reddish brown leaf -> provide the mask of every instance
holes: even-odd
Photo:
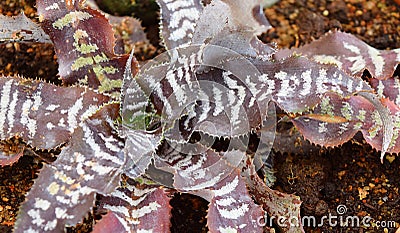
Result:
[[[105,106],[95,114],[84,122],[76,129],[72,135],[70,144],[65,147],[54,163],[45,165],[28,194],[25,202],[22,206],[16,223],[14,232],[63,232],[66,225],[74,225],[80,221],[83,217],[93,206],[95,193],[109,194],[116,188],[119,182],[121,172],[125,164],[123,149],[124,144],[114,127],[113,122],[118,116],[119,109],[117,103]]]
[[[258,220],[263,218],[264,212],[259,205],[255,204],[247,189],[245,181],[239,174],[239,170],[236,170],[228,176],[216,184],[213,188],[212,193],[214,195],[210,202],[207,218],[207,222],[210,232],[244,232],[242,233],[251,232],[263,232],[263,226]]]
[[[80,123],[96,111],[100,106],[109,101],[109,97],[104,96],[84,88],[76,87],[60,87],[36,80],[31,80],[19,78],[1,77],[0,82],[1,103],[0,110],[0,135],[2,140],[17,136],[21,137],[26,143],[35,148],[46,149],[51,149],[69,141],[71,135]]]
[[[337,65],[338,68],[350,74],[361,77],[365,68],[367,69],[373,77],[382,80],[392,77],[397,65],[400,63],[400,49],[388,50],[378,50],[370,46],[355,36],[351,34],[338,31],[334,31],[327,34],[321,38],[306,45],[300,48],[296,48],[289,50],[281,50],[275,55],[278,60],[294,53],[306,56],[318,62]]]
[[[122,224],[119,220],[114,212],[109,212],[105,215],[101,217],[103,218],[98,222],[97,222],[93,228],[93,229],[92,233],[122,233],[126,232],[123,225]]]
[[[109,195],[101,197],[99,201],[100,203],[99,211],[106,210],[110,211],[105,221],[109,222],[112,215],[113,224],[105,226],[105,232],[114,232],[114,226],[117,226],[119,230],[123,226],[123,231],[118,232],[144,232],[148,231],[155,232],[169,232],[171,212],[171,207],[169,204],[170,198],[165,190],[161,187],[143,184],[140,184],[130,178],[124,185]],[[99,228],[96,223],[95,229]]]
[[[54,44],[59,63],[59,72],[64,84],[81,84],[86,85],[102,93],[110,94],[115,98],[119,98],[123,75],[128,55],[118,57],[114,53],[114,48],[115,42],[114,33],[110,24],[103,14],[95,10],[85,7],[82,0],[76,1],[69,0],[62,2],[51,0],[38,0],[37,3],[38,12],[42,21],[42,26],[45,31],[50,37]],[[135,72],[137,63],[133,60],[132,63]]]
[[[272,227],[273,223],[277,224],[279,228],[283,229],[283,232],[294,233],[304,233],[300,213],[301,200],[298,196],[291,194],[286,194],[269,188],[264,181],[259,178],[250,159],[248,159],[245,167],[245,171],[242,175],[246,176],[246,181],[249,192],[258,204],[259,203],[271,218],[268,222],[264,215],[263,217],[257,219],[259,224],[268,227]]]
[[[362,96],[352,96],[348,98],[344,98],[332,93],[324,96],[320,104],[310,113],[305,113],[300,116],[293,119],[293,123],[304,136],[307,139],[314,143],[325,146],[335,146],[340,145],[352,138],[356,132],[360,131],[363,133],[365,140],[375,148],[384,151],[382,147],[385,143],[384,136],[386,132],[385,125],[386,124],[384,117],[381,115],[383,110],[379,109],[374,103]],[[387,108],[389,113],[390,121],[393,121],[393,133],[388,140],[389,146],[386,150],[391,153],[398,153],[400,150],[400,142],[399,137],[400,108],[391,101],[387,99],[381,99],[382,108]],[[346,120],[334,122],[334,119]]]

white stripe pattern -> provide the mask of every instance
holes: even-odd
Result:
[[[3,85],[1,94],[0,111],[0,134],[2,138],[5,138],[4,130],[7,117],[8,109],[10,101],[11,85],[12,87],[13,81],[14,80],[9,80]]]

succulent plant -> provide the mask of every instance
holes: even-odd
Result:
[[[400,50],[378,51],[351,35],[336,31],[302,48],[285,51],[260,41],[257,36],[271,27],[263,12],[264,1],[215,0],[206,5],[196,0],[174,1],[158,0],[161,11],[161,36],[167,51],[139,68],[132,54],[116,55],[114,32],[106,17],[97,10],[86,7],[83,0],[73,1],[37,0],[37,6],[42,29],[50,38],[57,54],[63,86],[57,86],[41,81],[15,77],[1,77],[0,132],[2,141],[18,137],[31,147],[37,149],[61,148],[61,153],[54,162],[45,164],[21,208],[14,232],[63,232],[65,227],[77,224],[93,206],[97,194],[99,212],[107,212],[94,227],[94,232],[169,232],[171,214],[170,195],[176,191],[198,195],[210,201],[206,224],[211,232],[260,232],[270,229],[259,221],[265,216],[300,217],[300,199],[296,196],[271,190],[257,174],[257,169],[263,166],[273,142],[276,119],[274,109],[280,107],[306,139],[323,146],[337,146],[347,141],[360,131],[368,143],[383,153],[398,153],[400,149],[399,126],[398,85]],[[39,28],[23,19],[19,25],[29,25],[27,31],[39,31],[27,41],[39,41],[46,37]],[[285,232],[303,232],[301,224],[294,225],[287,221],[278,225]],[[4,151],[0,160],[2,165],[14,163],[21,153],[9,156]],[[360,79],[365,70],[369,70],[368,81]],[[7,18],[0,18],[4,22],[15,22]],[[26,38],[13,37],[13,41]]]

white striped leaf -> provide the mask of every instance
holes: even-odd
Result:
[[[285,57],[294,53],[304,55],[317,62],[336,65],[340,69],[352,75],[361,77],[366,68],[372,76],[380,80],[384,80],[392,76],[396,68],[400,62],[400,49],[388,50],[381,50],[375,49],[353,35],[348,33],[338,31],[334,31],[328,33],[319,39],[308,44],[302,47],[288,50],[281,50],[275,55],[279,59]]]
[[[134,179],[144,174],[154,156],[156,152],[157,147],[161,140],[161,134],[150,134],[143,131],[135,130],[136,131],[131,130],[125,133],[125,142],[124,153],[127,160],[124,173],[131,178]]]
[[[71,142],[63,150],[54,163],[45,165],[27,196],[25,201],[20,209],[14,232],[63,232],[66,225],[72,226],[79,222],[94,204],[94,200],[95,193],[107,194],[112,192],[118,185],[122,170],[125,165],[125,160],[123,150],[124,144],[122,139],[118,137],[118,132],[114,129],[113,122],[117,117],[119,109],[117,103],[105,106],[91,117],[80,125],[71,136]]]
[[[211,192],[213,196],[210,202],[207,217],[207,225],[209,228],[210,232],[263,232],[263,227],[258,220],[263,218],[264,212],[260,205],[255,204],[247,189],[245,179],[239,174],[239,170],[236,170],[212,187]]]
[[[129,178],[123,185],[110,194],[105,196],[101,196],[99,200],[99,213],[105,210],[109,212],[94,226],[94,233],[107,232],[116,232],[117,229],[121,229],[117,232],[170,232],[171,205],[169,205],[170,197],[164,189],[158,186],[153,186],[139,183]]]
[[[161,19],[160,25],[161,31],[160,36],[166,49],[173,49],[177,47],[186,45],[190,44],[195,30],[196,25],[201,14],[203,10],[202,0],[178,0],[180,1],[172,0],[157,0],[160,7],[160,11]]]
[[[81,122],[94,113],[100,106],[109,101],[109,97],[94,92],[88,89],[79,87],[60,87],[37,80],[32,80],[20,78],[2,77],[0,79],[0,136],[2,140],[17,136],[34,148],[45,149],[51,149],[68,142],[71,135]]]

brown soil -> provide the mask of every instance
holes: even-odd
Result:
[[[331,227],[326,223],[320,227],[307,227],[305,232],[395,232],[400,222],[400,196],[399,191],[400,177],[398,172],[400,168],[400,160],[389,157],[381,164],[379,160],[379,153],[373,150],[360,139],[349,142],[338,148],[330,149],[314,147],[311,153],[306,150],[297,150],[296,144],[306,143],[298,136],[292,136],[294,153],[280,153],[276,151],[272,153],[277,180],[274,188],[287,193],[297,193],[303,202],[302,209],[302,216],[314,216],[319,218],[330,214],[340,216],[337,212],[337,205],[345,205],[348,211],[342,216],[371,216],[375,221],[394,221],[397,225],[393,227],[381,228],[374,226],[361,228],[345,227]],[[281,47],[290,47],[302,45],[311,41],[333,28],[338,28],[354,34],[376,48],[385,49],[400,48],[400,1],[380,0],[347,0],[343,1],[321,0],[282,0],[265,12],[274,28],[260,38],[268,42],[274,41]],[[46,79],[58,83],[56,58],[51,45],[9,43],[0,45],[0,73],[6,75],[20,74],[25,77]],[[41,167],[41,160],[25,154],[15,165],[0,168],[0,232],[10,232],[15,220],[19,206]],[[197,197],[189,195],[176,195],[170,203],[173,207],[172,232],[205,232],[207,202]],[[22,10],[31,18],[35,17],[34,0],[5,0],[0,2],[0,13],[8,15],[16,15]],[[89,232],[92,220],[91,216],[81,228],[68,230],[68,232]],[[148,32],[153,42],[157,37],[154,24]],[[283,133],[289,127],[279,127]]]

